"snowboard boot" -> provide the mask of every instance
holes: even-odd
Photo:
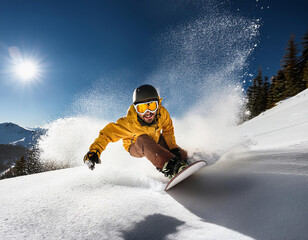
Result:
[[[165,163],[165,164],[161,172],[167,177],[170,179],[171,179],[177,174],[182,171],[182,170],[188,166],[187,162],[179,160],[175,155],[174,157],[169,160],[169,162]]]
[[[174,168],[174,175],[178,174],[180,172],[186,168],[187,166],[188,168],[188,165],[186,161],[178,161]]]

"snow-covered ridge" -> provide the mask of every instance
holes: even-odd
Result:
[[[1,123],[0,126],[0,144],[20,145],[21,146],[26,147],[30,147],[44,131],[43,129],[37,128],[34,129],[30,128],[25,128],[13,123],[9,122],[5,123]]]
[[[308,88],[300,93],[293,97],[278,103],[276,107],[270,109],[238,127],[241,135],[249,139],[251,143],[250,148],[256,150],[290,147],[295,147],[308,148]]]

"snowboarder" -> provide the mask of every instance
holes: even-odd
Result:
[[[110,123],[101,130],[98,137],[90,147],[88,152],[84,157],[84,162],[92,171],[96,163],[100,163],[100,155],[105,149],[109,142],[115,142],[122,139],[125,150],[129,152],[131,156],[139,158],[144,157],[151,161],[154,166],[167,177],[171,178],[188,166],[187,161],[187,152],[176,144],[174,133],[174,129],[172,121],[168,112],[161,104],[162,99],[155,88],[150,85],[142,85],[135,89],[133,96],[133,102],[128,111],[127,116],[118,119],[116,123]]]

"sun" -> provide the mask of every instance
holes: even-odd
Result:
[[[39,53],[36,49],[25,51],[16,46],[12,46],[8,48],[9,56],[7,63],[7,66],[5,72],[9,75],[9,79],[16,81],[21,84],[27,86],[31,86],[42,81],[44,74],[46,70],[46,63],[44,63],[44,58],[41,57]]]
[[[38,64],[33,61],[29,60],[24,60],[17,63],[16,62],[15,71],[16,75],[21,79],[25,81],[29,81],[34,79],[38,77],[39,71],[39,69]]]

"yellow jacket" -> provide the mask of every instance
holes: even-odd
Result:
[[[109,142],[116,142],[121,139],[123,140],[123,145],[126,151],[129,151],[130,145],[136,141],[137,137],[141,135],[146,134],[150,136],[158,143],[161,133],[165,139],[169,149],[173,149],[178,147],[175,140],[173,123],[167,110],[159,103],[158,113],[157,111],[156,120],[150,125],[141,124],[138,120],[137,113],[133,105],[131,105],[128,111],[127,116],[122,118],[118,119],[116,123],[110,123],[105,126],[100,132],[99,136],[95,139],[94,143],[90,146],[90,150],[98,150],[100,154],[103,150],[104,151]]]

